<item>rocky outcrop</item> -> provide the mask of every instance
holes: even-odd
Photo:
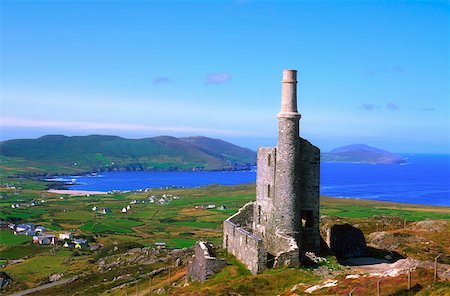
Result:
[[[7,286],[11,284],[13,280],[12,279],[8,274],[4,272],[0,272],[0,290],[2,290],[6,288]]]
[[[413,243],[417,243],[426,242],[427,240],[423,237],[416,235],[407,233],[399,232],[392,232],[382,231],[380,232],[374,232],[368,235],[368,242],[369,246],[380,249],[384,250],[393,251],[403,245],[410,245]]]

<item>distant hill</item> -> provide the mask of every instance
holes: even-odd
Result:
[[[124,170],[210,170],[235,169],[254,165],[256,161],[256,152],[249,149],[240,147],[224,141],[200,136],[196,137],[179,138],[163,136],[141,139],[127,139],[115,136],[92,135],[88,136],[75,136],[71,137],[60,135],[48,135],[35,139],[19,139],[0,142],[0,168],[2,172],[17,173],[23,172],[46,173],[68,173],[86,171]]]
[[[377,148],[373,147],[363,144],[354,144],[336,148],[328,153],[322,153],[322,162],[333,162],[356,163],[383,164],[399,164],[407,162],[402,156]]]

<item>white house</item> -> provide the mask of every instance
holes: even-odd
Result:
[[[108,208],[103,208],[101,211],[102,214],[110,214],[113,212]]]
[[[126,213],[127,212],[127,208],[124,207],[121,211],[122,213]]]
[[[28,231],[34,231],[35,227],[33,224],[29,223],[27,224],[19,224],[15,227],[15,231],[18,233],[20,233]]]
[[[66,233],[60,233],[59,235],[59,239],[62,240],[69,239],[67,240],[72,240],[73,238],[73,234],[69,232],[64,232]]]
[[[39,232],[42,233],[46,231],[46,228],[42,226],[38,226],[35,228],[35,232]]]

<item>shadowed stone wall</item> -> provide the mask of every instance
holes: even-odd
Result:
[[[212,246],[212,244],[205,242],[198,242],[194,247],[195,253],[192,258],[188,263],[188,276],[193,280],[200,281],[202,282],[215,273],[219,272],[223,268],[226,266],[226,261],[222,258],[217,258]]]
[[[300,179],[299,177],[300,203],[300,222],[302,235],[299,245],[302,251],[311,251],[317,253],[320,251],[320,216],[319,212],[320,206],[320,150],[305,139],[300,138],[300,158],[298,167]]]

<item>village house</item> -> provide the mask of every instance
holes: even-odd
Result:
[[[46,230],[46,228],[42,226],[38,226],[35,228],[35,232],[38,233],[38,232],[40,233],[44,233]]]
[[[73,238],[72,244],[73,242],[74,246],[76,249],[80,249],[88,247],[88,244],[86,240],[82,238],[75,238],[74,240]]]
[[[48,234],[44,234],[46,235],[33,236],[33,243],[37,243],[41,245],[56,245],[56,244],[58,240],[56,236],[54,235]]]
[[[62,240],[72,240],[73,238],[73,234],[69,232],[63,232],[65,233],[60,233],[59,235],[59,239]]]
[[[25,235],[34,235],[35,233],[35,225],[31,223],[26,223],[28,224],[19,224],[15,226],[15,229],[14,234]]]
[[[103,208],[101,211],[102,214],[110,214],[113,212],[108,208]]]

